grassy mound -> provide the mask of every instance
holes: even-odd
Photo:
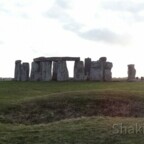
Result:
[[[143,144],[144,139],[143,134],[144,136],[144,83],[140,82],[139,83],[117,82],[106,83],[86,82],[59,82],[61,83],[53,82],[0,82],[0,144],[19,144],[23,143],[30,144],[34,143],[37,144],[104,144]],[[140,130],[135,126],[140,126]],[[124,125],[124,129],[120,127]]]
[[[80,92],[71,92],[55,94],[49,95],[44,97],[40,97],[23,102],[18,104],[12,105],[0,111],[0,122],[7,123],[33,124],[47,123],[64,119],[68,119],[81,117],[86,116],[88,117],[93,116],[110,116],[115,117],[113,116],[124,117],[143,117],[144,115],[144,99],[127,93],[119,92],[120,93],[108,91],[103,92],[89,91],[82,91]]]

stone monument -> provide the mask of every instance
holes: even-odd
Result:
[[[128,81],[135,81],[135,77],[136,73],[135,65],[134,64],[130,64],[129,66],[128,64]]]
[[[84,66],[83,61],[75,61],[74,70],[74,80],[79,81],[83,81],[85,78]]]

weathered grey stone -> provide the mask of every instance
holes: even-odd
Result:
[[[52,62],[45,61],[47,62],[40,62],[40,67],[41,77],[41,81],[50,81],[52,79],[51,72],[51,66]]]
[[[37,81],[41,80],[41,76],[40,67],[40,63],[34,62],[32,62],[31,70],[31,74],[30,79],[33,81]]]
[[[29,79],[29,63],[23,63],[21,66],[21,81],[28,81]]]
[[[100,69],[102,72],[102,77],[101,81],[105,81],[105,71],[106,61],[106,57],[102,57],[99,59]]]
[[[58,62],[53,62],[53,74],[52,79],[56,81],[57,79],[57,74],[58,66]]]
[[[95,81],[103,81],[103,72],[101,68],[101,63],[98,61],[92,61],[91,63],[90,76],[90,80]]]
[[[84,66],[83,61],[76,61],[74,67],[74,80],[80,81],[85,79],[84,68]]]
[[[128,64],[128,81],[135,81],[135,77],[136,73],[135,65],[134,64],[130,64],[129,66]]]
[[[34,58],[34,62],[32,62],[31,71],[30,80],[35,81],[50,81],[51,79],[59,81],[64,81],[69,80],[69,75],[66,63],[66,61],[75,61],[74,72],[74,79],[77,80],[86,80],[105,81],[111,81],[112,79],[112,72],[111,74],[112,63],[108,62],[106,62],[107,58],[106,57],[102,57],[97,61],[93,61],[92,63],[90,58],[86,58],[85,61],[85,68],[83,63],[82,60],[81,62],[79,57],[40,57],[35,59]],[[25,81],[29,80],[29,64],[27,63],[23,63],[22,65],[20,60],[19,60],[15,62],[15,80],[20,81]],[[51,74],[52,72],[51,70],[52,64],[53,61],[53,75]]]
[[[85,75],[87,78],[88,81],[90,76],[91,62],[91,58],[85,58]]]
[[[21,79],[21,60],[17,60],[16,62],[15,60],[15,73],[14,78],[16,81],[20,81]]]
[[[104,81],[112,81],[112,74],[111,70],[113,66],[114,65],[110,62],[106,62],[104,72]]]
[[[113,66],[114,65],[110,62],[106,62],[105,67],[105,69],[110,69],[111,70]]]
[[[106,62],[107,58],[105,57],[101,57],[99,60],[94,62],[95,61],[91,62],[90,78],[90,80],[101,81],[111,81],[112,79],[112,73],[111,71],[113,64],[109,62]]]
[[[99,58],[99,61],[102,62],[106,62],[107,60],[107,58],[106,57],[103,57]]]
[[[57,75],[57,81],[67,81],[69,78],[68,69],[67,68],[66,61],[58,61]]]
[[[49,61],[57,61],[55,62],[60,61],[80,61],[80,57],[37,57],[39,58],[35,58],[34,61],[34,62],[38,62]]]

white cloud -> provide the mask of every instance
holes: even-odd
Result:
[[[122,45],[127,43],[128,42],[130,37],[129,36],[126,41],[126,35],[127,34],[124,34],[120,35],[113,32],[112,31],[105,28],[102,29],[98,28],[96,30],[96,26],[95,25],[93,29],[88,30],[84,32],[82,31],[83,27],[87,27],[87,23],[84,22],[87,21],[91,24],[89,17],[89,15],[87,15],[87,13],[92,15],[93,12],[93,19],[96,11],[92,10],[88,11],[85,12],[85,11],[88,6],[88,1],[84,1],[87,3],[81,5],[76,2],[76,6],[74,4],[74,8],[72,9],[71,7],[71,11],[72,10],[76,11],[77,16],[74,17],[75,14],[70,12],[66,11],[68,7],[67,4],[69,3],[65,1],[62,1],[61,5],[60,4],[61,1],[57,1],[59,0],[55,1],[54,5],[46,14],[48,17],[57,19],[62,25],[65,30],[69,30],[76,33],[79,36],[88,40],[99,41],[105,41],[103,42],[122,44]],[[99,4],[92,1],[91,0],[90,7],[93,7],[95,3],[96,4]],[[82,17],[80,19],[84,18],[83,21],[79,22],[79,20],[74,18],[80,17],[78,16]],[[96,17],[93,21],[95,22],[96,21]],[[77,7],[78,4],[79,7]],[[80,1],[81,2],[82,4],[82,1]],[[84,9],[83,6],[83,5],[84,5]]]
[[[0,17],[1,21],[0,26],[0,46],[1,51],[0,56],[0,67],[3,67],[0,71],[0,76],[13,76],[14,65],[14,61],[18,59],[25,61],[31,62],[33,58],[41,56],[80,56],[82,60],[86,57],[90,57],[94,60],[98,60],[102,56],[108,57],[108,61],[114,62],[113,72],[114,76],[127,76],[127,64],[131,63],[135,63],[136,65],[138,75],[142,75],[144,71],[144,68],[139,66],[143,64],[142,60],[143,40],[144,35],[143,24],[144,13],[143,8],[143,0],[130,0],[126,1],[122,0],[82,0],[33,0],[0,0]]]
[[[106,29],[102,30],[98,29],[94,29],[84,32],[79,33],[79,35],[83,38],[90,40],[96,41],[100,41],[107,42],[112,44],[116,44],[125,45],[129,43],[129,37],[124,35],[119,35],[113,32]]]
[[[105,0],[103,3],[104,10],[105,9],[107,9],[115,11],[119,11],[123,12],[127,11],[133,13],[137,13],[141,11],[143,11],[144,7],[144,2],[128,0],[127,1],[123,0],[113,0],[107,1]]]
[[[55,0],[55,5],[57,5],[62,8],[66,9],[70,8],[70,3],[66,0]]]

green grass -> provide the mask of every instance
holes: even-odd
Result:
[[[116,131],[113,127],[114,124],[121,124],[121,123],[128,128],[132,126],[134,127],[136,123],[137,123],[142,126],[143,126],[144,120],[139,118],[132,118],[134,119],[128,118],[120,118],[100,117],[93,117],[89,118],[83,118],[67,120],[48,124],[35,125],[31,126],[19,125],[0,125],[0,140],[2,144],[9,143],[14,144],[19,143],[34,144],[32,143],[39,144],[74,144],[126,144],[143,144],[144,138],[143,133],[133,134],[127,132],[127,134],[116,133]]]
[[[144,138],[144,83],[142,82],[133,83],[127,82],[108,82],[104,83],[100,82],[0,82],[0,143],[3,144],[74,144],[143,144]],[[126,133],[115,133],[114,124],[122,124],[130,130]],[[135,133],[129,128],[134,128],[136,124],[137,124],[143,127],[143,132]]]

